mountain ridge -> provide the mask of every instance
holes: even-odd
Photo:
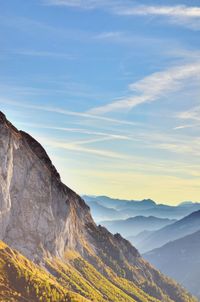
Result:
[[[56,278],[56,282],[75,293],[81,294],[82,300],[86,299],[97,302],[110,301],[115,302],[146,302],[151,301],[176,302],[197,301],[175,282],[161,274],[142,258],[138,251],[125,239],[118,234],[113,235],[105,228],[94,223],[87,205],[78,195],[61,182],[60,177],[43,147],[30,136],[12,126],[6,119],[4,115],[0,114],[0,239],[6,242],[7,246],[3,248],[0,260],[0,270],[7,281],[12,283],[12,277],[9,273],[9,266],[2,261],[6,251],[11,250],[6,259],[16,273],[16,278],[25,283],[26,293],[30,297],[28,290],[30,282],[34,282],[34,286],[38,287],[37,280],[25,268],[21,269],[22,262],[31,265],[31,272],[44,267],[48,273]],[[45,295],[35,296],[34,301],[48,301],[46,297],[49,287],[48,282],[44,289]],[[15,263],[11,262],[9,255],[13,255],[13,250],[17,257]],[[74,301],[70,298],[61,297],[56,301]],[[20,253],[27,258],[22,259]]]
[[[143,256],[154,265],[161,271],[171,277],[176,279],[178,281],[184,286],[188,288],[191,292],[200,298],[200,291],[199,287],[200,271],[200,230],[191,234],[167,243],[161,247],[148,252]]]
[[[175,222],[176,221],[175,219],[171,220],[167,218],[158,218],[154,216],[147,216],[138,215],[140,216],[130,217],[126,219],[118,220],[109,220],[101,221],[100,224],[101,224],[108,228],[112,233],[116,233],[118,232],[124,236],[126,238],[137,235],[143,231],[147,230],[150,231],[157,230],[163,227],[171,224]]]
[[[180,219],[190,214],[195,211],[200,210],[200,203],[196,202],[185,203],[185,202],[175,206],[163,204],[159,204],[154,201],[150,199],[146,199],[138,201],[136,200],[117,199],[104,196],[91,196],[83,195],[84,199],[90,207],[94,217],[95,221],[98,222],[104,220],[104,216],[99,214],[95,204],[97,203],[105,208],[103,212],[107,218],[106,220],[121,219],[125,219],[136,216],[140,215],[148,217],[149,216],[154,216],[159,218]],[[110,210],[116,211],[113,216]],[[107,208],[107,213],[105,212]]]
[[[191,234],[200,229],[200,209],[171,224],[151,233],[150,235],[144,238],[143,242],[141,242],[138,246],[139,250],[144,253],[153,249],[158,248],[162,246],[168,242],[171,241],[178,239],[187,235]]]

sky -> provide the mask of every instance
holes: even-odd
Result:
[[[148,197],[159,203],[176,204],[183,201],[200,201],[200,11],[200,1],[154,0],[150,1],[116,0],[0,0],[0,110],[6,114],[8,119],[20,129],[30,133],[44,146],[61,175],[63,182],[80,194],[103,195],[120,198],[140,200]]]

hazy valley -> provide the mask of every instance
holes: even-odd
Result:
[[[169,206],[158,204],[151,200],[136,201],[132,200],[118,200],[103,196],[92,197],[86,196],[85,198],[90,206],[93,214],[97,222],[108,228],[113,234],[119,232],[133,244],[146,259],[162,272],[178,281],[191,292],[200,298],[199,285],[200,274],[199,265],[199,259],[200,249],[199,242],[200,220],[200,203],[184,202],[176,206]],[[98,211],[97,204],[103,208],[103,212]],[[111,220],[100,220],[104,217],[109,217]],[[116,214],[112,216],[112,210]]]
[[[18,131],[1,112],[0,117],[0,192],[1,196],[0,221],[1,228],[0,267],[1,274],[0,283],[0,301],[65,301],[137,301],[146,302],[152,301],[175,302],[196,301],[190,294],[174,281],[164,276],[150,265],[130,243],[119,234],[112,235],[105,227],[96,225],[91,216],[89,208],[81,198],[61,182],[59,174],[41,145],[25,132]],[[143,206],[149,207],[148,200]]]

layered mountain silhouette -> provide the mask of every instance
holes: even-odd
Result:
[[[143,233],[142,240],[138,241],[138,236],[135,241],[137,248],[143,253],[162,246],[163,245],[170,241],[173,241],[180,238],[193,233],[199,230],[200,230],[200,210],[199,210],[185,217],[170,225],[153,232],[149,232]],[[132,237],[128,239],[132,241],[130,242],[134,242],[134,237]]]
[[[111,219],[109,218],[115,219],[119,219],[121,215],[120,212],[113,208],[109,208],[103,205],[102,205],[96,201],[94,201],[93,203],[92,201],[92,206],[90,205],[92,217],[94,218],[95,222],[100,223],[103,216],[104,219]]]
[[[48,302],[71,301],[78,302],[90,301],[101,302],[105,301],[120,302],[156,302],[160,301],[167,302],[190,302],[197,301],[173,280],[163,275],[149,264],[130,243],[119,234],[113,235],[104,227],[96,225],[91,216],[90,211],[84,200],[62,183],[59,174],[41,145],[27,133],[17,130],[6,118],[4,114],[0,112],[0,263],[0,302],[18,301]]]
[[[200,298],[200,289],[199,285],[200,275],[200,230],[192,234],[168,243],[160,248],[152,250],[144,255],[146,259],[150,261],[153,264],[160,270],[169,276],[177,280],[183,285],[188,288],[191,292]]]
[[[85,200],[90,207],[94,218],[96,222],[107,220],[119,220],[137,216],[143,216],[147,217],[152,216],[159,218],[180,219],[190,214],[195,211],[200,210],[200,203],[184,202],[176,206],[172,206],[163,204],[158,204],[154,201],[150,199],[146,199],[139,201],[133,200],[129,200],[115,199],[104,196],[83,196]],[[103,207],[103,212],[98,208],[101,206]]]
[[[152,216],[147,217],[143,216],[135,216],[137,217],[132,217],[124,220],[106,221],[102,221],[101,224],[108,228],[109,231],[113,233],[117,233],[118,232],[125,237],[127,237],[137,235],[142,232],[146,230],[152,231],[156,230],[173,223],[177,220],[173,220],[165,218],[159,218]]]

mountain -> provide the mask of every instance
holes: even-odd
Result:
[[[79,294],[67,289],[64,284],[60,284],[57,279],[53,275],[48,273],[44,268],[35,264],[16,251],[7,246],[4,242],[0,241],[0,270],[1,274],[0,279],[0,302],[14,302],[41,301],[50,302],[63,301],[78,302],[76,301],[88,302],[89,300],[83,297]]]
[[[149,231],[145,230],[141,232],[136,235],[132,236],[128,236],[127,239],[128,240],[139,250],[141,245],[142,245],[142,244],[150,235],[154,233],[154,231]]]
[[[127,238],[127,237],[136,235],[146,230],[152,231],[153,230],[157,230],[167,225],[174,223],[176,220],[165,219],[163,218],[159,218],[151,216],[147,217],[143,216],[135,216],[137,217],[132,217],[125,220],[104,221],[100,222],[101,224],[107,228],[110,232],[115,233],[119,232],[122,235]]]
[[[178,206],[179,207],[186,207],[191,208],[191,207],[195,208],[195,206],[198,210],[199,206],[199,203],[197,202],[187,201],[183,201],[185,202],[181,202]]]
[[[144,237],[144,240],[137,244],[137,248],[142,252],[144,253],[153,249],[160,247],[170,241],[173,241],[180,238],[193,233],[199,230],[200,230],[200,210],[199,210],[170,225],[163,228],[159,230],[155,231]]]
[[[97,202],[102,205],[109,208],[121,209],[125,208],[126,209],[131,207],[132,208],[136,208],[141,207],[144,209],[153,208],[151,207],[156,205],[156,203],[150,199],[140,200],[142,201],[130,200],[116,199],[105,196],[90,196],[84,195],[83,197],[89,205],[90,204],[94,203],[92,202]]]
[[[104,217],[104,219],[117,219],[121,217],[120,212],[113,208],[108,208],[102,205],[95,201],[90,204],[91,203],[87,203],[90,207],[91,213],[93,218],[97,223],[101,221],[102,217]]]
[[[149,252],[144,255],[147,260],[148,260],[160,270],[164,273],[171,277],[175,279],[187,288],[194,294],[200,298],[200,290],[199,286],[200,274],[200,231],[197,232],[174,241],[168,243],[160,248],[153,250]]]
[[[192,302],[197,301],[190,294],[174,281],[166,277],[150,265],[129,242],[118,234],[112,235],[106,228],[96,225],[91,216],[89,208],[85,203],[83,199],[61,182],[60,176],[42,146],[28,134],[22,131],[18,131],[6,118],[4,114],[0,112],[0,249],[0,302],[18,301],[45,302],[83,301],[142,302]]]
[[[145,199],[140,201],[133,200],[129,200],[115,199],[109,197],[103,196],[89,196],[85,195],[83,198],[91,208],[94,215],[98,217],[98,221],[102,220],[125,219],[136,216],[143,216],[147,217],[150,216],[154,216],[160,218],[176,219],[180,219],[190,214],[195,211],[200,210],[200,203],[184,202],[176,206],[173,206],[161,204],[156,204],[154,200],[149,199]],[[95,206],[96,203],[104,207],[104,213],[107,215],[100,215],[96,209]],[[114,219],[111,215],[110,209],[113,209],[117,211],[115,214]],[[109,210],[106,212],[107,208]]]
[[[90,207],[92,215],[95,221],[99,223],[101,221],[108,220],[125,219],[130,217],[130,213],[134,213],[134,216],[138,211],[140,212],[146,209],[148,209],[153,208],[151,207],[155,205],[155,202],[151,200],[133,201],[134,200],[129,201],[120,199],[115,199],[105,196],[90,196],[84,195],[83,198],[87,203]]]

